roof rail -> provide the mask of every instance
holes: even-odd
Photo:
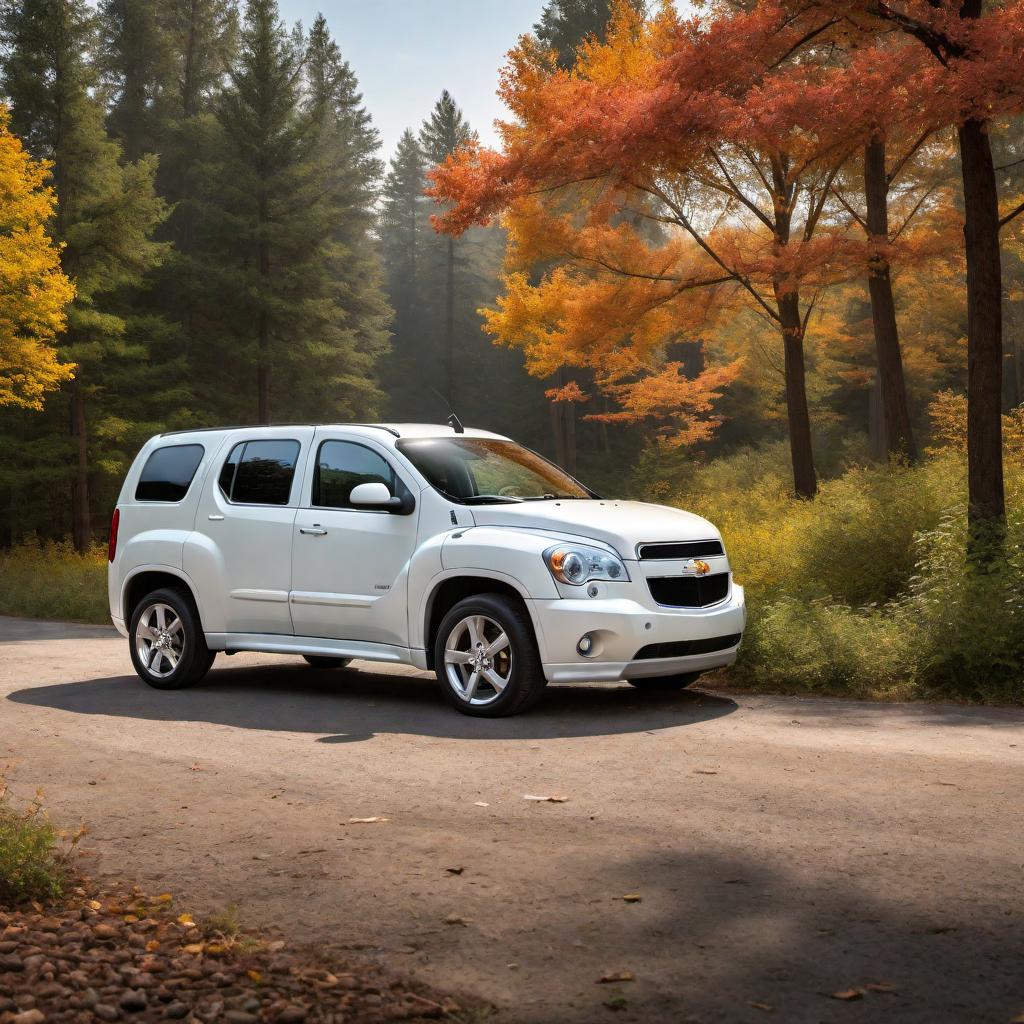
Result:
[[[393,427],[384,424],[364,423],[331,424],[317,423],[272,423],[270,424],[241,424],[222,426],[189,428],[162,432],[156,436],[165,437],[191,433],[225,431],[244,429],[254,429],[258,427],[291,427],[306,426],[317,427],[330,425],[349,426],[380,429],[385,431],[397,438],[401,436],[398,430]]]

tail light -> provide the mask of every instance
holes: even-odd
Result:
[[[112,517],[110,529],[108,548],[108,562],[112,562],[116,554],[118,533],[120,514],[119,509],[115,508]]]

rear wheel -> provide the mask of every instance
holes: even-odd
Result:
[[[688,687],[696,681],[702,673],[698,672],[665,676],[629,679],[629,684],[642,691],[659,692],[667,692],[676,691]]]
[[[137,673],[144,682],[157,689],[176,689],[191,686],[205,676],[216,655],[207,647],[195,607],[190,597],[177,590],[168,588],[152,592],[138,604],[132,615],[129,629],[131,658]]]
[[[546,684],[527,612],[522,605],[502,595],[483,594],[463,599],[449,611],[440,624],[435,642],[434,662],[441,689],[449,703],[462,713],[478,717],[499,717],[515,714],[526,709],[540,697]]]
[[[345,667],[349,664],[351,659],[339,657],[312,655],[302,655],[303,658],[311,667],[319,669],[341,669]]]

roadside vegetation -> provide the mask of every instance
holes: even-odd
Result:
[[[822,483],[814,503],[795,499],[787,481],[787,452],[785,444],[745,449],[702,466],[676,464],[677,480],[661,460],[661,477],[649,485],[660,498],[704,515],[721,528],[737,580],[747,587],[748,625],[741,656],[728,681],[770,691],[809,692],[882,699],[945,699],[1004,703],[1024,700],[1024,416],[1006,417],[1007,530],[1003,544],[986,548],[982,559],[969,556],[963,402],[943,396],[932,408],[935,446],[919,465],[877,465],[852,452],[843,456],[848,468]]]
[[[0,549],[0,613],[26,617],[101,624],[108,624],[110,620],[106,594],[106,551],[97,546],[80,555],[70,542],[44,542],[31,538],[9,549]]]
[[[4,776],[0,773],[0,905],[16,905],[30,900],[47,901],[62,897],[70,872],[70,855],[84,832],[67,835],[58,831],[50,821],[42,805],[41,794],[37,793],[32,799],[20,802],[13,797]]]

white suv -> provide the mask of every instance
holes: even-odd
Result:
[[[128,640],[135,669],[144,681],[163,690],[187,686],[204,677],[218,652],[254,651],[296,654],[318,669],[342,667],[355,658],[435,670],[446,698],[464,714],[499,717],[525,709],[552,682],[627,680],[641,689],[675,689],[690,684],[702,672],[734,661],[745,623],[744,589],[733,581],[719,532],[706,520],[684,511],[644,503],[601,499],[551,463],[507,438],[480,430],[463,430],[455,419],[450,427],[415,425],[306,425],[211,429],[157,435],[142,448],[124,482],[112,522],[109,555],[109,603],[114,624]]]

